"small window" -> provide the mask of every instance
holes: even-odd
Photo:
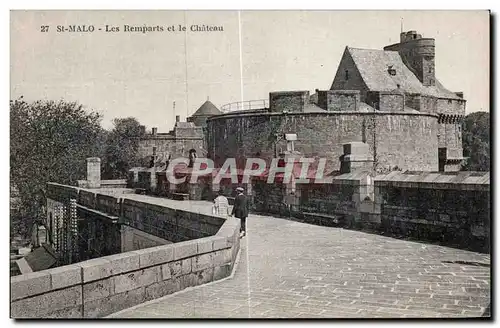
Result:
[[[428,72],[428,73],[432,73],[432,67],[429,67]]]
[[[345,70],[345,80],[348,80],[349,78],[349,71],[347,70]]]

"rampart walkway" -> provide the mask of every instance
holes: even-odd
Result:
[[[186,290],[114,314],[109,317],[129,318],[320,318],[391,317],[481,317],[490,303],[490,255],[470,252],[434,245],[398,240],[382,236],[355,231],[310,225],[271,217],[251,215],[247,221],[248,236],[242,239],[240,257],[233,276],[225,280]]]

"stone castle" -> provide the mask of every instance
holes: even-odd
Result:
[[[183,157],[187,157],[190,151],[194,150],[199,154],[206,155],[206,151],[203,151],[206,147],[204,135],[206,134],[206,121],[209,117],[223,113],[208,100],[202,104],[194,114],[187,118],[187,122],[181,122],[179,114],[176,117],[176,121],[173,129],[167,133],[158,133],[156,127],[152,128],[151,133],[146,134],[139,141],[139,155],[144,158],[153,156],[155,163],[166,163],[170,158]]]
[[[465,113],[465,102],[462,92],[451,92],[440,83],[435,74],[435,39],[424,38],[415,31],[401,33],[399,43],[386,46],[383,50],[363,49],[346,47],[329,91],[317,89],[312,95],[307,91],[270,92],[268,106],[243,110],[221,112],[208,100],[185,122],[181,122],[178,115],[173,130],[168,133],[158,133],[156,128],[140,141],[140,151],[143,156],[154,156],[157,162],[164,162],[172,157],[187,156],[192,149],[198,152],[198,156],[210,157],[219,167],[228,158],[235,157],[240,164],[250,157],[264,158],[268,162],[290,148],[290,142],[284,139],[284,134],[295,134],[294,150],[307,157],[326,157],[328,161],[327,168],[332,172],[340,170],[339,158],[343,155],[343,145],[350,142],[362,142],[369,145],[367,154],[358,154],[371,163],[374,175],[395,170],[428,171],[459,171],[463,160],[461,133],[461,122]]]
[[[378,173],[394,170],[431,171],[458,171],[463,158],[460,124],[465,112],[465,101],[461,92],[452,92],[444,88],[435,76],[435,40],[410,31],[401,35],[400,43],[387,46],[383,50],[361,49],[346,47],[332,84],[330,90],[318,90],[311,96],[308,91],[270,92],[269,107],[258,110],[229,113],[208,118],[208,149],[210,156],[220,163],[228,157],[244,158],[253,157],[263,157],[268,160],[288,148],[282,135],[291,133],[297,136],[294,148],[305,156],[325,156],[329,159],[331,171],[340,169],[338,160],[342,153],[342,145],[349,142],[363,142],[369,145],[369,156],[373,161],[373,170]]]
[[[308,91],[271,92],[268,101],[247,102],[218,109],[207,100],[185,123],[177,117],[173,131],[158,134],[156,128],[140,140],[141,155],[154,158],[150,167],[131,170],[127,180],[102,180],[99,158],[87,158],[87,179],[78,181],[78,187],[49,183],[47,189],[45,242],[51,250],[50,262],[27,257],[19,268],[22,274],[11,279],[11,316],[15,318],[59,317],[64,318],[89,318],[102,317],[129,307],[185,289],[231,276],[240,247],[239,219],[212,214],[209,202],[184,202],[176,200],[210,200],[222,188],[231,202],[235,185],[243,186],[253,213],[276,214],[307,223],[381,232],[386,236],[410,236],[420,239],[447,243],[453,246],[490,252],[490,172],[459,172],[463,158],[460,124],[465,112],[465,101],[461,92],[454,93],[444,88],[435,77],[434,41],[412,31],[401,34],[401,42],[376,51],[346,47],[330,90],[317,90],[311,96]],[[191,156],[193,151],[214,161],[218,169],[227,158],[236,158],[241,165],[247,158],[258,157],[270,162],[277,158],[309,157],[326,158],[330,182],[297,183],[298,176],[292,177],[292,182],[268,184],[258,176],[245,183],[224,179],[217,183],[209,175],[196,184],[188,183],[193,175],[190,166],[168,173],[164,166],[170,158]],[[166,174],[186,177],[186,184],[170,184]]]

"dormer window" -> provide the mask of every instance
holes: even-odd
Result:
[[[388,65],[388,72],[391,76],[395,76],[396,75],[396,71],[391,64],[389,67]]]

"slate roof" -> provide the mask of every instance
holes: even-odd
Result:
[[[34,272],[43,270],[48,269],[54,266],[57,262],[57,258],[55,253],[53,249],[47,244],[43,244],[42,246],[37,248],[30,253],[26,256],[24,258],[30,267]]]
[[[194,123],[190,122],[176,122],[175,124],[175,128],[194,128],[196,127]]]
[[[209,116],[222,114],[222,112],[212,103],[208,100],[206,102],[202,104],[199,108],[191,117],[200,116]]]
[[[425,95],[447,98],[460,99],[456,94],[448,90],[436,79],[435,86],[424,86],[417,77],[404,63],[401,57],[397,51],[391,51],[368,49],[363,49],[347,47],[346,49],[352,58],[364,81],[370,91],[393,91],[398,89],[398,83],[400,88],[409,93],[419,93]],[[396,70],[396,75],[393,76],[388,73],[389,66]]]

